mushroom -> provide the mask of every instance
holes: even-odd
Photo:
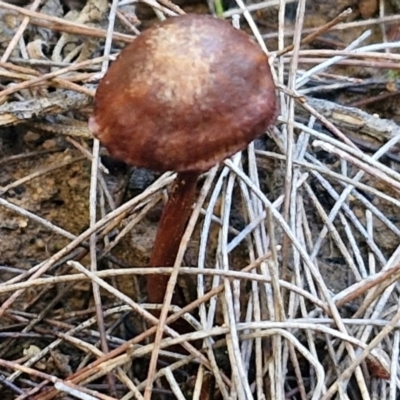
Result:
[[[149,263],[150,267],[173,266],[195,197],[198,176],[226,158],[243,149],[255,138],[263,133],[274,122],[276,115],[276,95],[267,56],[246,33],[232,27],[228,22],[208,16],[187,14],[183,16],[172,17],[150,28],[140,35],[120,53],[99,84],[95,98],[95,111],[89,122],[90,129],[112,155],[133,166],[142,167],[161,172],[176,171],[177,175],[161,218]],[[169,277],[162,275],[150,275],[147,280],[148,302],[162,303]]]

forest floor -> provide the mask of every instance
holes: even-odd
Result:
[[[400,5],[378,0],[340,0],[334,3],[318,0],[246,2],[181,0],[175,4],[167,0],[121,1],[110,4],[105,0],[36,0],[27,4],[23,1],[0,2],[0,395],[2,399],[143,399],[147,381],[153,383],[153,399],[303,399],[399,399],[399,366],[400,318],[398,278],[400,274],[400,126],[399,87]],[[159,325],[154,309],[163,307],[146,303],[146,268],[162,209],[174,174],[163,175],[125,165],[97,147],[87,126],[98,82],[121,49],[159,19],[183,13],[216,13],[225,19],[239,18],[240,26],[268,51],[279,95],[280,112],[277,124],[234,160],[235,168],[228,162],[199,178],[198,199],[193,209],[194,232],[180,244],[185,249],[176,289],[183,293],[190,328],[174,336],[166,332],[160,343],[154,342],[154,326],[165,331],[165,325]],[[155,372],[148,364],[153,353],[159,354]],[[176,316],[181,308],[171,306],[169,316]]]

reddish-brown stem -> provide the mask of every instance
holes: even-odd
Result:
[[[164,267],[173,266],[179,249],[180,243],[190,215],[193,202],[195,197],[196,183],[199,176],[199,172],[180,172],[177,176],[170,193],[168,201],[163,211],[161,219],[159,223],[153,250],[149,262],[149,267]],[[147,279],[147,284],[148,302],[153,303],[162,303],[166,290],[169,277],[164,275],[149,275]]]

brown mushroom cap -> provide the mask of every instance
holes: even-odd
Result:
[[[90,129],[112,155],[132,165],[151,169],[155,171],[205,171],[227,157],[243,149],[256,137],[263,133],[274,120],[276,113],[276,96],[267,57],[248,35],[234,28],[227,22],[209,16],[186,15],[171,18],[145,31],[121,52],[100,83],[95,98],[95,111],[89,122]]]

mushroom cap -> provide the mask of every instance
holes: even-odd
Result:
[[[264,132],[276,118],[276,95],[267,56],[245,33],[234,28],[227,22],[209,16],[189,15],[169,18],[145,31],[123,50],[104,76],[97,89],[94,113],[89,122],[89,128],[112,155],[132,165],[162,172],[172,170],[179,172],[190,171],[205,171],[232,154],[245,148],[249,142]]]

